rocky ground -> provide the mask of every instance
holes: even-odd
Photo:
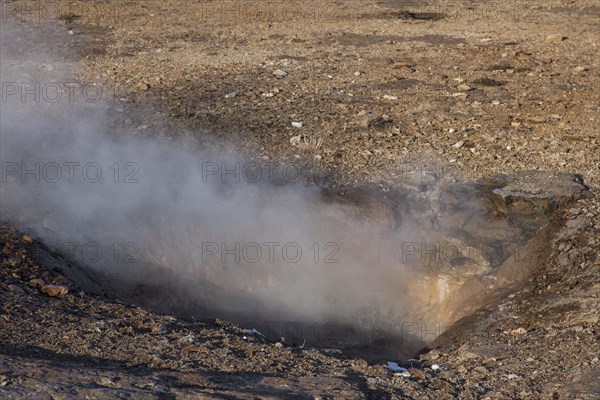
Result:
[[[8,44],[26,52],[42,31],[51,45],[45,48],[62,58],[81,83],[102,88],[115,112],[115,133],[154,134],[176,141],[192,136],[201,146],[234,147],[265,163],[296,163],[324,173],[323,185],[338,187],[365,181],[387,186],[434,180],[449,183],[533,170],[580,174],[590,193],[554,210],[556,227],[542,244],[547,256],[530,277],[498,294],[497,300],[455,324],[411,360],[395,360],[409,372],[392,371],[381,361],[366,361],[334,349],[318,349],[278,343],[224,321],[187,321],[88,293],[60,272],[69,271],[68,261],[9,225],[1,228],[2,265],[0,272],[0,396],[8,398],[285,398],[484,398],[494,399],[599,398],[600,204],[597,195],[600,184],[598,45],[600,9],[595,1],[469,2],[340,1],[336,2],[199,2],[170,0],[151,2],[84,1],[41,13],[15,14],[25,2],[2,2],[3,10],[19,34]],[[43,59],[32,60],[43,69]]]

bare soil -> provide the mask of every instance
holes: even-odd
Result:
[[[600,140],[598,129],[600,91],[598,51],[600,9],[594,0],[466,3],[462,2],[341,1],[337,2],[164,1],[84,1],[37,18],[31,14],[9,22],[20,34],[4,46],[38,55],[44,47],[60,57],[78,80],[103,88],[114,111],[113,134],[156,135],[175,142],[192,137],[202,147],[234,148],[263,163],[296,163],[325,178],[317,183],[337,194],[367,183],[378,189],[398,187],[427,192],[428,185],[501,184],[491,207],[512,227],[530,217],[536,227],[527,239],[536,241],[536,263],[529,271],[505,270],[507,281],[445,331],[435,333],[413,358],[389,359],[410,370],[410,378],[386,368],[386,359],[374,359],[335,347],[282,343],[227,321],[184,318],[119,301],[109,288],[102,294],[100,277],[86,275],[67,259],[9,225],[0,226],[0,398],[32,398],[178,398],[334,398],[495,399],[600,398],[600,224]],[[46,284],[68,287],[68,293],[50,297]],[[387,203],[375,200],[376,216]],[[578,193],[560,183],[577,182]],[[30,62],[43,70],[44,61],[37,58]],[[5,1],[3,11],[20,3]]]

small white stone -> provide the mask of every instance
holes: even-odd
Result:
[[[303,123],[301,122],[292,122],[292,126],[296,128],[301,128],[303,127]]]
[[[436,371],[440,369],[440,366],[437,364],[433,364],[431,367],[432,370]]]
[[[389,95],[385,95],[384,94],[383,99],[390,100],[398,100],[398,97],[397,96]]]

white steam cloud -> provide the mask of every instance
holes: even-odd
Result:
[[[407,314],[412,309],[407,290],[410,276],[407,266],[380,249],[387,227],[358,218],[353,208],[327,198],[320,189],[299,184],[273,185],[264,169],[261,182],[251,182],[257,171],[240,155],[191,150],[180,144],[170,144],[163,140],[115,134],[114,109],[106,104],[47,100],[51,94],[38,93],[42,100],[36,102],[35,83],[51,91],[51,82],[65,81],[63,65],[47,55],[33,57],[10,45],[14,38],[3,30],[1,127],[0,154],[2,162],[1,221],[13,224],[70,258],[74,263],[106,278],[119,298],[148,304],[162,311],[201,318],[229,318],[257,327],[275,323],[296,322],[307,325],[332,322],[362,330],[372,329],[380,318],[392,320]]]

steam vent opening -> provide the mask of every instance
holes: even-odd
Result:
[[[59,267],[85,290],[187,319],[219,319],[238,323],[269,340],[282,341],[290,345],[342,349],[345,353],[371,360],[408,359],[443,335],[450,327],[453,332],[474,328],[461,322],[481,308],[505,298],[544,265],[549,253],[549,243],[561,223],[557,215],[575,199],[588,195],[585,185],[576,175],[533,172],[512,176],[503,176],[471,183],[416,185],[383,190],[367,185],[337,189],[310,190],[306,207],[288,211],[317,214],[318,221],[309,223],[311,241],[283,240],[270,244],[271,255],[260,257],[270,246],[254,233],[251,242],[226,242],[222,234],[234,232],[211,229],[211,224],[194,224],[193,220],[161,219],[159,226],[136,227],[139,246],[127,249],[132,262],[113,266],[90,262],[90,256],[76,251],[62,255],[67,262]],[[52,214],[43,218],[43,229],[57,233],[61,231]],[[280,187],[261,187],[259,197],[275,196]],[[292,196],[306,196],[306,187],[295,187],[288,193]],[[310,215],[303,215],[302,220],[311,219]],[[309,252],[301,257],[298,252]]]

